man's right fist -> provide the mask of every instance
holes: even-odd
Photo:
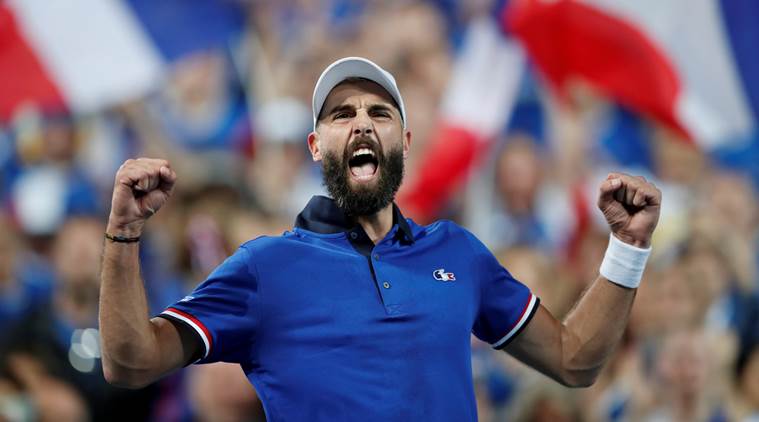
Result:
[[[132,237],[140,235],[145,222],[149,217],[157,212],[168,200],[172,193],[177,177],[167,160],[146,158],[125,160],[116,175],[107,232],[111,234]]]

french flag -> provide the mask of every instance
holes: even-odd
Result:
[[[759,105],[759,57],[756,53],[756,42],[759,38],[759,3],[752,0],[554,0],[514,0],[504,12],[504,23],[523,43],[530,57],[550,84],[560,93],[573,78],[581,78],[629,109],[660,121],[706,150],[712,149],[750,138],[756,132],[756,118]]]
[[[399,201],[410,216],[419,221],[428,221],[436,216],[450,195],[464,182],[483,154],[488,151],[495,138],[503,129],[511,116],[525,67],[525,57],[522,49],[515,40],[505,36],[498,21],[491,17],[483,17],[470,23],[465,31],[462,45],[456,57],[452,73],[442,102],[437,129],[431,136],[424,158],[407,188],[400,192]]]
[[[86,113],[143,96],[159,85],[170,62],[195,50],[221,46],[244,26],[244,15],[236,3],[222,0],[196,0],[189,2],[178,0],[8,0],[0,3],[0,115],[0,122],[7,122],[26,105],[33,105],[44,110]]]

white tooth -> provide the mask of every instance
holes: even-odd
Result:
[[[368,154],[372,156],[374,156],[374,154],[370,149],[366,148],[362,148],[354,152],[353,157],[364,154]]]

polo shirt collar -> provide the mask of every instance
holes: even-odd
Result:
[[[343,210],[339,208],[333,199],[323,196],[316,195],[312,197],[306,206],[297,217],[295,223],[295,227],[318,233],[325,234],[348,232],[361,228],[355,219],[345,214]],[[401,212],[397,204],[393,203],[393,225],[397,224],[399,229],[396,233],[396,237],[402,237],[410,243],[414,243],[414,238],[410,226]]]

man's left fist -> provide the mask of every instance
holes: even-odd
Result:
[[[610,173],[599,189],[598,206],[603,213],[612,232],[617,238],[624,242],[637,247],[646,248],[650,247],[651,237],[659,219],[662,195],[660,190],[641,176],[633,176],[622,173]]]

